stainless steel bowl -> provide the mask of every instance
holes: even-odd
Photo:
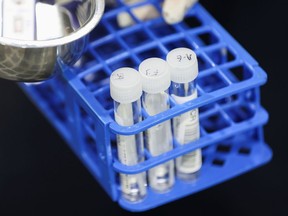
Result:
[[[37,82],[49,79],[58,72],[57,69],[59,63],[70,65],[74,64],[80,58],[84,51],[88,42],[88,35],[96,26],[100,20],[104,12],[104,8],[105,4],[104,0],[0,0],[0,78],[22,82]]]

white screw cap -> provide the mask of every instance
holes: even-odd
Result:
[[[168,89],[171,83],[170,74],[168,69],[168,65],[166,61],[160,58],[154,57],[144,60],[139,66],[139,71],[142,78],[143,91],[147,93],[153,94],[158,93],[164,91]]]
[[[136,101],[141,97],[142,93],[142,86],[141,79],[140,75],[138,71],[132,68],[127,67],[123,67],[116,70],[111,74],[110,79],[110,93],[113,100],[120,103],[131,103]]]
[[[198,75],[198,62],[197,57],[194,51],[188,48],[184,48],[180,47],[182,48],[177,48],[170,51],[167,55],[166,60],[169,66],[169,70],[171,74],[171,80],[176,83],[185,83],[193,81]]]

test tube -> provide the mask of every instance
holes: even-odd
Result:
[[[167,54],[166,60],[169,66],[169,70],[171,75],[171,83],[170,92],[176,103],[181,104],[194,99],[198,96],[197,92],[196,83],[196,79],[198,75],[198,64],[197,57],[194,51],[188,48],[184,48],[180,47],[172,50]],[[198,108],[192,110],[180,115],[173,118],[173,134],[178,143],[182,145],[189,143],[196,140],[200,138],[199,115]],[[180,179],[187,180],[194,180],[197,176],[198,172],[202,165],[202,156],[201,149],[197,149],[197,150],[176,158],[176,171],[177,175]]]
[[[153,116],[165,111],[170,108],[169,93],[169,87],[171,83],[167,62],[163,59],[151,57],[145,60],[139,65],[139,71],[141,75],[143,88],[142,104],[144,109],[149,116]],[[154,126],[145,131],[145,141],[146,147],[151,155],[152,156],[158,156],[172,150],[173,146],[172,138],[171,121],[169,120]],[[156,166],[148,170],[148,181],[149,185],[154,191],[162,193],[171,189],[174,184],[174,159]]]
[[[199,0],[180,0],[182,1],[176,0],[166,0],[163,2],[162,11],[163,17],[167,24],[175,24],[180,22],[183,21],[184,18],[188,10],[194,6],[198,1]]]
[[[141,106],[142,85],[140,75],[137,70],[127,67],[123,67],[116,70],[111,74],[110,81],[110,92],[111,96],[114,101],[114,116],[117,123],[122,126],[130,126],[142,121]],[[124,135],[116,135],[118,160],[123,164],[129,166],[135,165],[143,161],[144,161],[144,150],[143,133],[138,133],[140,134],[126,136]],[[147,195],[147,188],[146,173],[143,172],[138,174],[128,174],[120,173],[120,182],[122,195],[127,201],[134,202],[142,200]]]

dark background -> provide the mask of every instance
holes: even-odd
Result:
[[[199,0],[204,6],[258,61],[268,75],[268,82],[261,88],[262,104],[268,111],[270,115],[269,123],[265,126],[265,139],[273,150],[274,154],[272,161],[266,165],[233,179],[198,193],[147,212],[137,214],[141,215],[164,215],[169,213],[187,215],[288,215],[288,173],[287,120],[287,103],[284,103],[288,93],[287,74],[288,57],[287,53],[288,45],[288,14],[285,1],[249,0],[234,1],[230,0]],[[110,199],[43,116],[28,99],[16,84],[10,81],[0,80],[0,215],[101,215],[100,210],[108,215],[130,215],[134,214],[121,209],[117,203],[113,203]]]

